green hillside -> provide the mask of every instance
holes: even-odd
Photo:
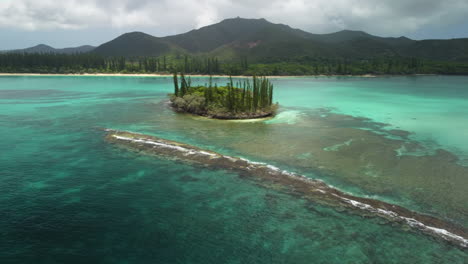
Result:
[[[255,34],[272,24],[263,19],[238,19],[226,19],[219,23],[205,27],[182,34],[163,38],[163,39],[180,47],[191,53],[208,52],[212,51],[224,45],[233,43],[251,35]]]
[[[411,56],[424,58],[433,60],[446,61],[451,61],[468,62],[468,37],[463,39],[439,40],[425,40],[417,41],[410,45],[403,47],[401,54],[403,56]]]
[[[52,47],[44,44],[40,44],[29,48],[21,49],[14,50],[4,51],[4,53],[17,53],[36,54],[40,53],[61,54],[69,54],[86,53],[92,51],[95,47],[88,45],[82,45],[84,46],[66,48],[58,49]]]
[[[468,74],[468,39],[432,40],[412,40],[405,37],[392,38],[374,36],[361,31],[344,30],[328,34],[313,34],[281,24],[275,24],[263,19],[250,19],[235,18],[224,20],[218,23],[182,34],[158,38],[141,32],[126,33],[96,48],[89,53],[61,56],[50,47],[43,45],[31,48],[33,54],[24,52],[11,52],[0,54],[0,72],[29,72],[52,73],[90,72],[129,73],[166,73],[176,71],[197,74],[257,75],[312,75],[323,74],[327,75],[396,74]]]
[[[133,32],[124,34],[115,39],[101,45],[92,51],[93,53],[106,56],[123,56],[127,57],[144,56],[160,56],[170,52],[171,50],[171,44],[167,42],[160,38],[155,37],[141,32]]]
[[[234,18],[225,20],[221,22],[182,34],[159,38],[147,34],[135,32],[125,34],[96,48],[94,52],[101,55],[110,56],[158,56],[172,54],[182,54],[215,56],[227,61],[236,59],[247,55],[252,62],[265,63],[280,61],[286,59],[290,61],[306,56],[316,58],[359,60],[387,56],[416,57],[422,59],[445,61],[468,61],[468,39],[438,40],[426,40],[418,41],[409,39],[405,37],[393,38],[385,38],[371,35],[361,31],[345,30],[328,34],[313,34],[281,24],[275,24],[263,19],[252,19]]]

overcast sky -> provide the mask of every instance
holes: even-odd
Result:
[[[10,49],[27,47],[42,43],[60,48],[87,44],[98,45],[110,40],[125,32],[141,31],[157,36],[164,36],[184,32],[220,21],[225,18],[239,17],[254,18],[264,18],[274,23],[282,23],[314,33],[328,33],[345,29],[362,30],[375,35],[384,36],[407,36],[414,39],[468,37],[468,0],[0,0],[0,49]]]

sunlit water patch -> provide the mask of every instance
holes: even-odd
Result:
[[[468,98],[467,77],[424,76],[426,77],[354,78],[322,78],[300,79],[277,79],[276,84],[287,88],[277,90],[277,98],[281,98],[282,105],[294,107],[301,106],[311,108],[331,107],[336,113],[369,118],[373,121],[389,124],[388,129],[400,129],[411,132],[411,138],[425,144],[428,148],[445,148],[455,153],[462,159],[461,163],[468,165],[468,141],[462,131],[468,131],[468,123],[465,119],[468,115]]]
[[[283,123],[286,124],[293,124],[297,123],[300,119],[302,114],[300,111],[296,110],[286,110],[278,113],[275,117],[270,120],[267,120],[266,123],[273,124]]]

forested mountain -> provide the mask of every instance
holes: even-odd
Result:
[[[182,34],[159,38],[142,33],[128,33],[100,46],[94,50],[95,53],[108,56],[155,56],[175,54],[201,54],[218,57],[227,60],[247,56],[251,61],[260,62],[276,62],[286,60],[292,60],[306,56],[310,57],[354,59],[367,59],[382,56],[398,56],[447,61],[468,61],[468,39],[436,40],[426,40],[418,41],[409,39],[405,37],[393,38],[385,38],[371,35],[361,31],[345,30],[329,34],[313,34],[281,24],[274,24],[264,19],[250,19],[234,18]]]
[[[96,48],[89,46],[66,49],[57,49],[44,45],[0,54],[0,72],[81,73],[89,72],[130,73],[166,73],[176,71],[200,74],[264,75],[365,74],[468,74],[468,39],[434,40],[412,40],[406,37],[388,38],[374,36],[361,31],[345,30],[328,34],[313,34],[281,24],[273,24],[264,19],[250,19],[234,18],[182,34],[158,38],[141,32],[126,33]]]
[[[172,44],[168,42],[163,39],[159,38],[140,32],[130,32],[122,35],[115,39],[101,45],[94,49],[93,53],[106,56],[123,56],[127,57],[144,56],[159,56],[173,51]],[[178,50],[175,47],[174,50]]]
[[[86,53],[92,51],[95,47],[89,45],[85,45],[77,47],[66,48],[60,49],[56,49],[50,46],[42,44],[40,44],[33,47],[22,49],[3,51],[6,53],[27,53],[31,54],[36,53],[44,53],[63,54],[67,54]]]
[[[223,61],[230,61],[237,60],[241,57],[248,57],[250,62],[262,63],[283,62],[301,62],[305,60],[329,59],[360,60],[386,56],[395,57],[412,57],[431,60],[464,62],[468,62],[468,39],[434,40],[426,40],[416,41],[405,37],[389,38],[374,36],[361,31],[345,30],[328,34],[313,34],[281,24],[275,24],[263,19],[252,19],[235,18],[224,20],[218,23],[177,35],[164,37],[156,37],[140,32],[126,33],[96,48],[91,46],[83,46],[74,48],[56,49],[42,44],[30,48],[4,52],[15,53],[46,53],[67,54],[91,52],[98,55],[109,56],[140,57],[150,57],[192,55],[202,55],[210,57],[216,57]]]

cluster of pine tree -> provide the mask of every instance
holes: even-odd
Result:
[[[214,57],[204,57],[206,58],[198,57],[194,57],[185,55],[182,63],[176,63],[178,70],[189,73],[207,74],[211,74],[220,73],[221,71],[220,62],[219,64],[218,58]]]
[[[78,54],[74,55],[58,54],[37,54],[15,53],[5,53],[0,55],[0,72],[27,73],[62,73],[86,71],[102,71],[107,67],[107,63],[104,57],[92,54]]]
[[[407,74],[468,74],[468,62],[439,62],[413,58],[393,56],[361,59],[326,58],[306,56],[294,58],[255,58],[255,63],[247,61],[246,57],[221,62],[215,57],[204,56],[172,55],[157,57],[106,57],[91,53],[79,54],[54,54],[0,53],[0,72],[21,73],[153,73],[164,73],[176,71],[194,74],[259,75],[349,75],[376,74],[390,74],[394,75]]]
[[[182,97],[187,94],[190,90],[191,86],[191,77],[185,78],[185,76],[182,72],[181,75],[181,82],[180,87],[179,89],[178,77],[176,71],[173,75],[174,87],[174,95],[177,97]]]
[[[219,111],[220,108],[232,114],[240,113],[244,114],[262,112],[268,112],[272,110],[273,100],[273,84],[266,78],[253,76],[251,81],[247,79],[242,81],[238,81],[234,84],[232,77],[229,78],[229,82],[224,86],[217,87],[217,83],[213,85],[212,76],[209,83],[204,86],[196,86],[192,87],[190,78],[186,78],[184,74],[179,77],[175,72],[173,76],[174,88],[174,94],[175,98],[181,98],[193,101],[195,95],[203,98],[203,112],[211,111]],[[181,104],[187,103],[181,100]],[[201,109],[197,108],[198,112]]]
[[[242,73],[248,75],[253,73],[265,75],[361,75],[365,74],[386,75],[426,74],[468,74],[468,63],[460,62],[441,62],[433,61],[412,57],[404,57],[392,56],[361,59],[324,58],[304,56],[297,58],[289,58],[282,60],[270,60],[266,59],[263,63],[250,64],[247,70]],[[240,71],[240,65],[237,70]]]
[[[142,72],[164,72],[168,70],[168,67],[166,55],[161,58],[147,57],[142,57],[138,58],[138,66],[137,71]],[[132,65],[135,63],[131,63]]]

